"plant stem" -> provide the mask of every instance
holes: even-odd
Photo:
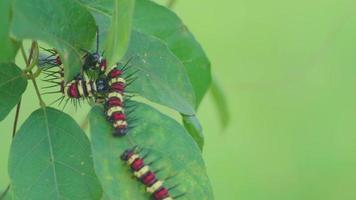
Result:
[[[167,7],[171,9],[172,9],[176,2],[176,0],[169,0],[167,4]]]
[[[30,54],[28,58],[29,59],[25,59],[27,58],[25,51],[23,47],[23,45],[21,45],[21,52],[23,56],[26,63],[26,67],[28,68],[31,64],[31,61],[34,50],[37,46],[37,42],[35,41],[33,41],[31,47]],[[43,100],[42,99],[39,89],[34,76],[32,72],[32,71],[27,72],[30,74],[30,78],[34,86],[37,96],[39,100],[39,103],[41,107],[45,107],[46,106]]]
[[[46,106],[41,96],[38,86],[34,77],[33,78],[33,73],[31,72],[29,72],[31,76],[31,79],[35,89],[39,102],[40,106],[43,108]]]
[[[19,117],[20,110],[21,104],[22,99],[20,97],[20,100],[17,105],[16,110],[14,122],[13,127],[12,138],[14,138],[16,133],[17,125]]]
[[[4,199],[10,188],[10,185],[8,185],[4,192],[0,195],[0,200]]]

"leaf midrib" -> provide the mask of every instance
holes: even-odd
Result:
[[[45,121],[46,131],[48,139],[49,148],[50,152],[50,156],[51,160],[50,165],[52,165],[53,173],[54,178],[55,190],[57,194],[57,198],[60,199],[60,194],[58,186],[58,181],[56,171],[54,155],[53,151],[53,147],[51,139],[51,135],[50,134],[48,118],[46,108],[41,108],[43,109]]]

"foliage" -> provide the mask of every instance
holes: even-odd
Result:
[[[200,45],[179,18],[170,10],[151,1],[143,0],[71,0],[52,1],[40,0],[29,1],[13,0],[13,2],[7,0],[2,2],[0,23],[5,28],[0,31],[1,41],[5,42],[0,48],[0,120],[4,119],[19,101],[26,88],[28,79],[33,82],[41,107],[32,113],[17,132],[12,143],[9,162],[10,191],[7,199],[148,199],[147,195],[138,181],[133,181],[129,168],[120,161],[119,155],[126,149],[137,145],[150,151],[149,157],[160,158],[154,164],[153,168],[162,169],[161,178],[173,175],[175,176],[166,183],[171,186],[178,184],[178,188],[171,191],[173,196],[183,192],[186,199],[214,199],[201,154],[204,142],[202,128],[195,114],[198,107],[210,84],[210,63]],[[81,71],[83,50],[95,51],[95,27],[99,27],[100,51],[104,51],[110,66],[119,61],[124,63],[129,61],[128,74],[134,73],[137,78],[126,90],[147,99],[142,102],[128,101],[127,105],[135,108],[133,114],[137,120],[127,136],[122,138],[112,138],[111,133],[111,126],[103,116],[101,105],[94,106],[89,116],[91,142],[73,119],[62,111],[47,106],[43,102],[36,82],[42,68],[33,73],[33,65],[38,63],[36,55],[25,59],[26,66],[18,67],[14,62],[17,50],[21,48],[21,54],[26,57],[22,42],[26,39],[42,42],[58,51],[63,61],[66,80],[70,80]],[[182,114],[183,124],[178,123],[170,117],[159,112],[156,107],[149,106],[149,101],[166,106]],[[29,63],[30,58],[35,60]]]

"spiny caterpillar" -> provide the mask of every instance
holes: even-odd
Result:
[[[59,90],[48,92],[42,94],[51,94],[60,93],[63,95],[54,102],[60,101],[59,104],[61,104],[64,99],[67,98],[67,100],[64,106],[64,108],[70,99],[74,104],[79,103],[80,105],[80,100],[83,100],[91,98],[99,99],[106,95],[108,90],[108,86],[107,81],[105,76],[101,76],[95,80],[89,80],[78,74],[74,79],[65,83],[64,76],[63,65],[58,65],[60,66],[55,66],[59,69],[56,71],[50,71],[53,67],[43,70],[44,73],[48,75],[42,80],[52,83],[52,85],[43,88],[48,88],[59,87]]]
[[[124,98],[125,86],[126,82],[124,78],[121,77],[124,69],[124,67],[119,70],[117,66],[120,64],[116,64],[116,66],[107,74],[107,78],[109,87],[109,92],[107,96],[107,99],[105,103],[105,112],[107,116],[108,121],[113,124],[113,136],[123,136],[127,134],[128,130],[128,124],[126,120],[126,116],[124,110]]]
[[[121,160],[125,161],[127,164],[131,169],[135,177],[141,181],[145,186],[146,188],[146,192],[150,193],[153,199],[156,200],[171,200],[176,199],[184,195],[184,194],[179,195],[174,197],[171,196],[169,192],[172,189],[176,187],[177,186],[173,186],[173,187],[168,189],[163,185],[163,181],[158,179],[157,176],[154,171],[151,170],[149,164],[145,164],[144,160],[145,158],[146,157],[142,157],[137,153],[136,152],[136,147],[133,147],[135,148],[125,150],[123,154],[121,156]]]

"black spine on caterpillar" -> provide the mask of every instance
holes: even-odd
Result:
[[[169,189],[168,189],[163,185],[163,181],[158,179],[156,175],[144,161],[144,158],[139,155],[139,154],[135,152],[135,149],[128,149],[121,155],[121,159],[127,163],[130,167],[133,172],[134,176],[140,180],[146,187],[146,191],[151,194],[153,199],[156,200],[171,200],[175,199],[169,193]]]
[[[112,123],[114,129],[113,132],[113,136],[117,137],[118,136],[123,136],[127,134],[128,130],[128,125],[125,114],[124,109],[124,101],[125,83],[126,83],[124,78],[122,78],[122,70],[118,69],[116,66],[112,70],[107,73],[107,79],[109,87],[109,90],[105,104],[105,111],[108,119],[110,123]]]

